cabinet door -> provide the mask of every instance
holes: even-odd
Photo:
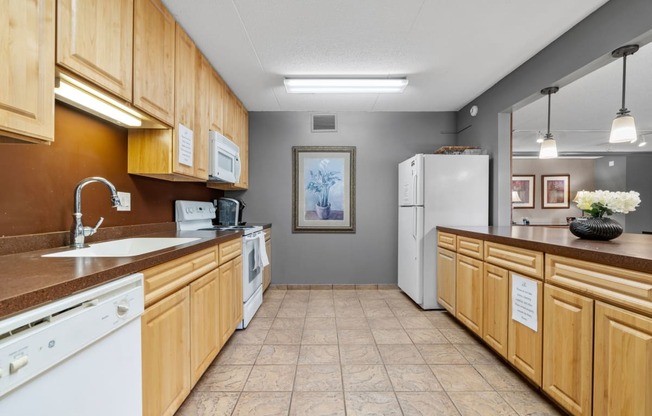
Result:
[[[455,315],[455,290],[456,260],[456,253],[439,247],[437,250],[437,301],[452,314]]]
[[[509,272],[505,269],[494,266],[489,264],[485,264],[484,276],[483,299],[484,310],[483,311],[483,334],[482,336],[486,343],[502,356],[507,358],[508,332],[508,314],[509,292]]]
[[[170,126],[174,125],[175,35],[175,21],[160,0],[135,0],[134,7],[133,104],[144,111]]]
[[[239,182],[234,186],[239,189],[248,189],[248,185],[249,149],[248,126],[248,112],[241,103],[239,103],[238,110],[238,121],[237,138],[240,149],[241,173]]]
[[[219,283],[220,313],[219,318],[220,322],[221,344],[224,345],[235,330],[233,323],[235,318],[234,315],[233,299],[234,287],[234,272],[233,261],[230,261],[219,267]]]
[[[242,256],[238,256],[237,258],[232,261],[234,265],[233,296],[233,306],[234,310],[233,315],[233,319],[234,329],[239,325],[243,318],[243,267]]]
[[[272,256],[271,239],[265,242],[265,247],[269,262],[269,265],[263,269],[263,290],[267,289],[271,283],[272,273]]]
[[[132,92],[133,18],[133,0],[57,0],[57,64],[64,67],[126,100],[131,102]]]
[[[569,412],[574,415],[590,415],[592,398],[593,326],[593,300],[550,285],[544,284],[544,306],[543,371],[543,389]]]
[[[189,287],[185,287],[156,303],[145,310],[141,320],[142,337],[143,409],[143,415],[171,415],[178,409],[190,391],[190,330],[189,326],[190,310]]]
[[[484,264],[482,261],[457,254],[456,271],[456,317],[470,329],[479,336],[482,336],[483,316],[482,318],[483,304],[483,270]]]
[[[29,141],[54,141],[54,87],[55,67],[54,62],[55,28],[54,20],[55,8],[54,0],[24,1],[0,0],[0,36],[2,47],[0,47],[0,79],[2,83],[0,89],[0,136],[4,135]]]
[[[223,113],[224,109],[225,91],[225,86],[223,81],[217,72],[213,71],[211,73],[210,88],[210,121],[209,130],[217,131],[223,134],[224,128],[224,117]]]
[[[542,282],[533,279],[525,278],[527,280],[534,283],[536,287],[536,310],[537,332],[512,318],[514,293],[513,292],[513,278],[514,274],[510,272],[509,297],[508,346],[508,360],[519,370],[526,376],[532,380],[536,385],[541,386],[542,376],[542,309],[543,289]]]
[[[174,172],[185,175],[194,176],[194,160],[195,144],[197,139],[195,129],[195,89],[196,67],[196,48],[192,40],[183,30],[181,26],[176,24],[175,76],[175,116],[173,154],[173,160]],[[193,132],[192,149],[185,145],[187,141],[183,140],[184,146],[180,148],[183,132],[182,126]],[[191,151],[193,155],[188,161],[180,161],[181,151],[184,155]]]
[[[221,340],[219,316],[219,270],[215,269],[190,284],[190,325],[191,347],[191,384],[195,384],[217,355],[221,346]]]
[[[595,310],[594,380],[594,415],[614,416],[618,415],[641,416],[652,414],[652,319],[647,317],[596,301]]]
[[[194,176],[206,180],[208,179],[208,159],[210,112],[210,85],[212,68],[204,56],[197,50],[197,65],[195,102],[195,124],[194,133],[195,137],[194,162]]]

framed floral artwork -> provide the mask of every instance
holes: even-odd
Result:
[[[535,190],[535,175],[514,175],[512,178],[512,207],[517,209],[520,208],[534,208],[535,204],[534,202]]]
[[[570,175],[565,174],[563,175],[542,175],[542,208],[545,209],[570,208]]]
[[[339,146],[293,146],[293,222],[292,233],[355,233],[355,164],[356,148]]]

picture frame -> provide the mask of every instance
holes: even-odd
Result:
[[[541,200],[543,209],[562,209],[570,207],[570,174],[562,174],[560,175],[542,175],[542,191]]]
[[[511,188],[512,192],[512,207],[515,209],[531,209],[535,207],[535,175],[513,175]]]
[[[293,233],[355,233],[355,198],[356,146],[293,146],[292,169],[293,184],[292,203]]]

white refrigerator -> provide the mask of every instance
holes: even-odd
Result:
[[[448,155],[418,154],[399,164],[399,186],[398,199],[399,203],[398,238],[398,286],[423,309],[444,309],[437,303],[437,292],[436,275],[437,226],[486,226],[488,222],[489,176],[489,157],[485,155]]]

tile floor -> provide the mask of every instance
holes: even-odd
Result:
[[[265,293],[263,305],[246,330],[236,332],[198,383],[176,416],[241,415],[300,415],[305,416],[332,415],[482,415],[560,415],[557,410],[445,312],[420,310],[399,290],[270,290]]]

